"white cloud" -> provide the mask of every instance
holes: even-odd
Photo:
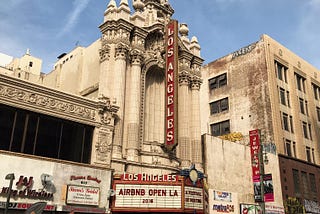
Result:
[[[62,29],[57,35],[57,37],[61,37],[62,36],[66,33],[68,32],[77,24],[79,17],[84,10],[87,6],[90,0],[74,0],[73,4],[73,8],[71,12],[69,13],[68,18],[68,19],[65,25]]]

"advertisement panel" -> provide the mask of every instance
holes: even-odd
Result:
[[[185,196],[184,194],[185,200],[185,208],[188,209],[200,209],[202,210],[204,206],[203,199],[204,198],[203,194],[203,190],[202,188],[192,187],[185,186]]]
[[[231,193],[227,192],[219,191],[213,191],[214,195],[214,200],[222,201],[231,202],[232,202],[232,197]]]
[[[272,179],[272,174],[265,174],[263,183],[264,185],[264,201],[267,202],[273,202],[274,200],[273,184]],[[256,177],[254,180],[254,192],[255,202],[262,202],[261,190],[260,181],[260,177]]]
[[[77,186],[73,185],[69,185],[67,191],[67,204],[71,204],[86,205],[98,206],[99,204],[100,190],[101,189],[97,187]]]

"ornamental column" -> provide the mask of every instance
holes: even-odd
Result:
[[[198,76],[194,76],[191,81],[191,98],[192,102],[191,107],[191,146],[190,146],[192,153],[192,161],[195,165],[196,169],[203,172],[202,156],[201,133],[200,111],[200,96],[199,98],[200,86],[202,82],[202,81]]]
[[[126,118],[127,140],[126,138],[127,146],[127,160],[132,161],[139,162],[139,152],[140,148],[139,139],[139,126],[140,116],[141,96],[140,98],[141,92],[141,65],[143,58],[143,56],[141,52],[137,50],[133,50],[130,55],[131,63],[131,70],[127,76],[127,85],[129,88],[128,92],[126,106]]]
[[[122,158],[122,154],[123,132],[123,120],[124,116],[125,86],[125,82],[126,62],[128,50],[128,47],[121,43],[116,46],[115,51],[115,64],[114,71],[115,73],[113,81],[114,82],[113,86],[113,97],[116,101],[116,105],[119,106],[119,109],[117,117],[115,121],[114,140],[112,157],[115,158]]]
[[[191,155],[189,145],[190,145],[189,130],[189,77],[188,72],[184,71],[183,71],[179,73],[179,84],[178,95],[179,93],[178,100],[178,109],[179,113],[178,118],[178,128],[179,126],[178,135],[178,140],[179,150],[181,162],[181,167],[184,168],[189,168],[191,163],[190,161],[191,159]]]

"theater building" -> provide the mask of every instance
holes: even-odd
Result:
[[[37,201],[47,201],[47,212],[74,212],[93,213],[114,212],[119,213],[132,211],[139,212],[206,213],[208,199],[203,172],[203,161],[200,126],[200,86],[202,82],[200,71],[203,61],[200,55],[200,47],[195,36],[189,39],[187,26],[171,19],[174,11],[167,0],[134,0],[132,12],[127,0],[116,1],[110,0],[100,27],[101,37],[87,47],[78,46],[68,53],[61,54],[52,71],[46,75],[41,73],[41,60],[32,56],[28,50],[21,59],[16,59],[4,68],[0,67],[0,107],[1,163],[8,163],[1,173],[1,184],[3,188],[0,197],[3,210],[7,196],[11,195],[9,211],[15,213],[22,207],[26,208]],[[14,194],[7,191],[12,179]],[[132,176],[137,179],[130,180],[125,175]],[[51,188],[45,186],[47,178]],[[34,190],[36,197],[30,194]],[[138,200],[133,203],[131,199]]]

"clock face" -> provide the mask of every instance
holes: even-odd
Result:
[[[191,180],[191,181],[196,182],[198,179],[198,172],[197,171],[193,169],[193,170],[190,171],[189,176]]]

